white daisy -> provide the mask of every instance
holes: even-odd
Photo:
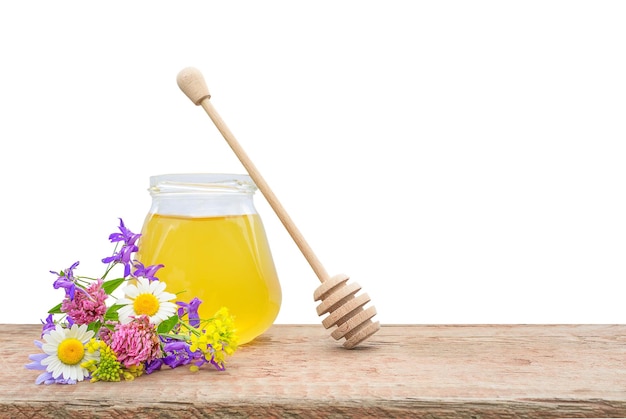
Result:
[[[42,346],[42,349],[48,356],[41,361],[41,364],[47,366],[46,370],[51,373],[53,378],[58,378],[62,375],[62,379],[80,381],[89,376],[89,372],[86,368],[80,367],[82,363],[99,357],[99,352],[91,353],[85,350],[85,344],[89,342],[94,335],[93,331],[87,330],[87,325],[79,325],[75,324],[69,329],[64,328],[60,325],[56,325],[56,329],[42,336],[45,342]]]
[[[166,283],[157,280],[151,281],[146,278],[141,277],[137,279],[137,284],[131,284],[125,287],[123,290],[127,298],[120,298],[116,303],[124,306],[118,309],[119,321],[124,324],[128,323],[132,320],[131,316],[145,315],[149,316],[150,322],[156,325],[176,314],[177,305],[169,301],[177,297],[173,294],[165,291]]]

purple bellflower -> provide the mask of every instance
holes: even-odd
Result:
[[[134,266],[136,269],[133,274],[133,276],[138,277],[143,277],[151,281],[156,281],[159,279],[155,275],[158,270],[165,266],[162,264],[156,265],[152,265],[145,267],[140,261],[135,261]]]
[[[41,319],[42,326],[42,330],[41,337],[53,330],[55,330],[56,326],[56,325],[53,320],[53,314],[49,314],[46,319],[45,322]]]
[[[175,303],[179,306],[178,315],[181,319],[187,313],[189,324],[196,328],[200,326],[200,320],[198,312],[198,308],[203,301],[195,297],[188,303],[183,302],[179,301]]]
[[[133,253],[138,251],[138,247],[136,243],[141,234],[136,234],[126,228],[122,219],[120,219],[119,233],[113,233],[109,236],[109,240],[113,243],[120,242],[124,242],[120,250],[111,256],[102,259],[102,263],[120,263],[124,264],[124,277],[130,276],[131,266],[132,265],[131,258]]]
[[[71,300],[73,300],[75,295],[76,287],[73,271],[79,264],[77,260],[71,267],[60,273],[52,271],[49,271],[59,277],[56,280],[53,285],[54,289],[58,289],[61,288],[65,289],[66,295]]]

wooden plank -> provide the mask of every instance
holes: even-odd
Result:
[[[128,382],[114,383],[81,383],[71,386],[35,386],[37,372],[24,369],[28,354],[37,352],[32,340],[39,338],[39,325],[0,325],[0,341],[3,365],[0,371],[0,417],[111,418],[129,415],[136,417],[333,417],[496,417],[626,417],[626,325],[460,325],[456,326],[386,325],[369,341],[353,350],[342,349],[321,325],[276,325],[256,341],[243,347],[232,357],[224,372],[207,369],[192,374],[185,368],[166,370]]]

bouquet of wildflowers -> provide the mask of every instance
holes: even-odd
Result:
[[[89,378],[92,382],[131,380],[138,376],[160,370],[163,365],[173,368],[184,365],[196,372],[203,364],[209,364],[218,370],[223,370],[226,356],[232,355],[237,348],[237,339],[232,318],[226,308],[221,308],[212,319],[200,319],[197,311],[201,301],[195,298],[188,302],[175,301],[176,295],[166,291],[166,284],[154,276],[163,265],[146,266],[133,258],[138,250],[137,242],[140,236],[130,231],[120,218],[119,232],[110,235],[109,240],[116,244],[113,255],[101,260],[107,265],[104,275],[96,279],[75,274],[79,261],[59,272],[52,272],[56,277],[52,287],[64,290],[64,297],[61,303],[49,310],[46,320],[42,322],[42,341],[34,341],[41,352],[28,356],[31,361],[25,368],[44,371],[36,378],[36,384],[74,384]],[[115,279],[105,279],[116,265],[123,265],[123,276]],[[124,295],[120,298],[112,295],[119,287]]]

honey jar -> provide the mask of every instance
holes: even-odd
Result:
[[[248,175],[234,174],[168,174],[150,177],[151,207],[145,219],[139,244],[138,260],[145,265],[163,264],[156,277],[166,283],[168,291],[177,293],[177,300],[187,302],[196,297],[202,301],[199,310],[200,319],[210,318],[220,307],[226,307],[233,316],[240,344],[248,343],[267,330],[273,323],[279,312],[282,296],[279,282],[263,223],[253,203],[253,197],[257,187]]]

